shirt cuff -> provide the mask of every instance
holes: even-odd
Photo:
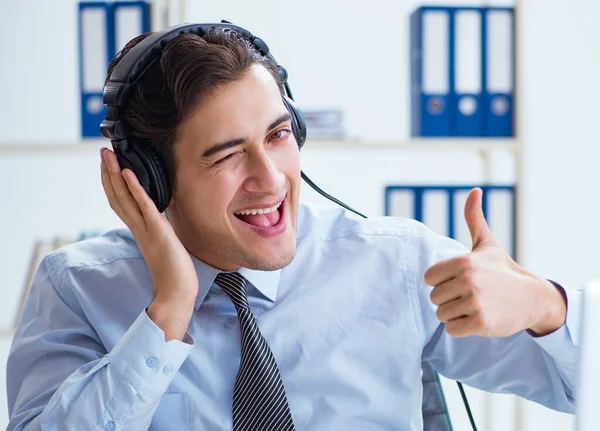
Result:
[[[143,392],[160,396],[164,393],[181,366],[188,356],[194,344],[192,337],[186,332],[184,341],[174,340],[166,342],[164,332],[152,321],[144,310],[138,317],[108,355],[111,365],[139,392]]]
[[[564,325],[555,331],[547,335],[538,337],[531,338],[552,356],[557,359],[572,360],[576,349],[580,344],[580,322],[582,310],[582,291],[576,290],[566,289],[556,283],[552,282],[556,287],[561,290],[566,300],[567,310],[566,321]]]

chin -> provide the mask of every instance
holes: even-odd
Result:
[[[282,238],[274,244],[265,244],[265,250],[258,250],[254,247],[246,253],[245,262],[242,266],[249,269],[265,271],[272,271],[281,269],[290,264],[294,258],[296,253],[296,245],[295,236],[293,235],[284,235],[290,238]],[[282,241],[286,242],[283,245]]]
[[[260,258],[255,259],[257,260],[250,260],[247,265],[243,266],[249,269],[263,271],[275,271],[283,268],[287,266],[294,259],[294,254],[284,257],[280,255],[272,259]]]

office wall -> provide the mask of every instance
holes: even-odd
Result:
[[[600,3],[593,0],[544,0],[543,5],[534,0],[521,1],[520,16],[521,65],[520,100],[520,132],[523,142],[523,177],[521,203],[522,213],[522,262],[526,267],[571,286],[577,287],[600,276],[598,245],[600,241],[600,201],[597,190],[600,183],[600,172],[597,167],[600,154],[597,137],[598,113],[595,102],[600,96],[600,58],[595,55],[600,34],[597,17],[600,13]],[[563,418],[544,411],[532,404],[528,404],[524,416],[526,429],[569,429]]]
[[[22,0],[18,1],[2,0],[0,4],[0,34],[4,41],[2,52],[2,65],[0,69],[0,82],[2,86],[2,101],[0,109],[0,143],[31,143],[77,141],[80,129],[77,51],[76,0],[49,1],[43,0]]]
[[[600,184],[596,167],[600,149],[595,145],[596,101],[600,95],[600,61],[595,54],[599,30],[594,18],[600,7],[594,0],[544,0],[519,1],[519,133],[523,148],[521,262],[530,269],[576,287],[591,278],[598,278],[596,245],[600,240],[600,226],[597,222],[600,206],[593,187]],[[223,18],[249,27],[268,41],[277,57],[289,69],[297,101],[304,107],[343,106],[346,110],[350,136],[370,141],[406,140],[409,128],[408,55],[408,14],[418,1],[379,0],[356,3],[307,0],[298,8],[291,2],[197,2],[190,0],[184,6],[186,15],[195,20],[219,20]],[[5,42],[0,77],[2,88],[0,145],[74,143],[79,141],[79,108],[75,1],[0,0],[0,34]],[[99,179],[96,144],[89,151],[16,154],[0,154],[0,193],[4,204],[0,219],[0,328],[10,323],[34,237],[76,233],[85,228],[106,229],[121,224],[105,203]],[[471,182],[483,179],[483,165],[474,151],[439,151],[437,161],[431,158],[432,152],[390,149],[315,148],[308,145],[302,156],[306,171],[322,188],[373,216],[383,211],[383,184],[390,182]],[[522,430],[572,430],[572,419],[523,402]],[[502,151],[491,162],[496,181],[514,180],[514,166]],[[302,191],[307,200],[324,201],[309,190]],[[365,62],[351,57],[357,51]],[[481,398],[474,401],[483,410]],[[474,4],[460,0],[453,4]],[[353,35],[350,43],[345,43],[349,34]]]

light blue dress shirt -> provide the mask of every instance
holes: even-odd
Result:
[[[505,338],[453,338],[445,332],[428,297],[432,288],[424,283],[424,272],[437,261],[469,252],[457,242],[434,234],[416,221],[393,218],[357,219],[343,211],[300,205],[296,258],[283,270],[268,272],[240,270],[249,281],[249,302],[259,326],[278,363],[297,430],[323,431],[340,430],[422,430],[422,390],[420,370],[422,358],[430,361],[441,374],[484,390],[516,394],[559,411],[573,412],[579,337],[577,326],[581,305],[578,291],[567,290],[568,323],[550,335],[535,338],[524,332]],[[10,417],[9,430],[232,430],[232,393],[240,361],[240,334],[236,310],[226,294],[213,283],[218,271],[194,258],[200,286],[194,312],[184,341],[165,341],[163,332],[149,319],[145,311],[152,298],[152,280],[132,235],[126,230],[114,230],[102,236],[70,245],[47,256],[40,266],[15,335],[7,366],[8,398]]]

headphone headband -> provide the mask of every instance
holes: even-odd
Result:
[[[223,29],[235,32],[252,43],[255,48],[263,55],[270,59],[278,68],[280,77],[284,85],[284,89],[289,97],[293,100],[289,86],[286,81],[287,73],[283,67],[279,66],[269,51],[268,45],[262,40],[243,28],[224,21],[220,23],[196,24],[182,24],[170,27],[162,31],[151,34],[136,45],[117,63],[104,87],[103,96],[103,101],[106,106],[105,120],[100,125],[101,134],[105,137],[114,141],[118,141],[127,138],[127,129],[124,124],[119,118],[119,111],[123,106],[131,90],[146,71],[160,56],[165,45],[179,36],[185,34],[195,34],[201,37],[213,29]]]
[[[277,67],[282,95],[282,102],[291,115],[291,127],[299,149],[303,146],[306,139],[306,125],[302,113],[294,103],[287,77],[287,71],[277,63],[270,53],[266,43],[246,30],[223,20],[221,23],[198,24],[183,24],[168,28],[163,31],[151,34],[140,41],[123,55],[112,71],[104,86],[103,101],[106,106],[105,117],[100,126],[101,135],[110,139],[121,169],[131,169],[160,212],[167,208],[172,196],[171,182],[168,170],[159,152],[144,140],[130,135],[122,110],[132,90],[147,70],[159,59],[164,48],[170,41],[183,34],[195,34],[201,37],[213,29],[223,29],[250,43]]]

